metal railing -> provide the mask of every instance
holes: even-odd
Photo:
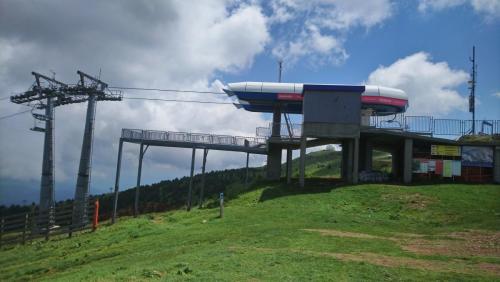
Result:
[[[435,136],[461,136],[471,134],[473,121],[471,120],[447,119],[439,119],[429,116],[406,116],[403,114],[392,116],[374,116],[370,117],[370,122],[369,127],[406,132],[410,132],[424,135]],[[475,120],[476,134],[491,135],[500,134],[500,120]],[[284,123],[280,125],[280,131],[281,137],[287,138],[291,137],[296,138],[300,137],[302,133],[302,124],[292,124],[288,126]],[[255,134],[259,137],[269,138],[271,134],[272,123],[267,127],[258,127]],[[291,130],[288,130],[289,126]]]
[[[228,145],[236,146],[257,147],[266,144],[267,139],[262,137],[248,137],[224,135],[220,135],[197,133],[162,131],[151,130],[129,129],[122,129],[122,138],[136,139],[141,140],[162,141],[185,142],[205,144]]]

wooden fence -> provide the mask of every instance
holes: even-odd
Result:
[[[14,215],[2,216],[0,220],[0,247],[15,244],[24,244],[29,241],[41,238],[48,240],[52,236],[67,234],[70,238],[73,232],[81,231],[87,229],[96,230],[98,224],[99,210],[99,201],[89,203],[86,218],[78,222],[74,222],[73,213],[73,205],[56,206],[54,212],[50,214],[47,212],[40,212],[39,208],[34,208],[29,212]]]

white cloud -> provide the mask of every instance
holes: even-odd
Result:
[[[496,0],[420,0],[418,7],[419,11],[423,12],[434,11],[439,11],[445,9],[467,4],[471,6],[477,14],[478,13],[484,15],[486,20],[491,21],[500,19],[500,1]]]
[[[500,92],[495,92],[497,93],[493,93],[492,96],[499,98],[500,98]]]
[[[6,94],[25,91],[33,81],[30,72],[34,70],[46,73],[54,69],[57,79],[71,83],[77,82],[76,69],[95,74],[102,67],[102,79],[115,86],[129,86],[207,90],[216,89],[222,84],[216,80],[218,73],[240,71],[249,68],[257,55],[263,52],[270,39],[266,17],[259,6],[238,1],[176,1],[139,3],[131,1],[85,3],[76,1],[46,1],[42,3],[29,3],[22,1],[1,1],[0,6],[0,86]],[[118,140],[121,128],[134,128],[215,133],[254,136],[256,127],[268,124],[261,115],[236,109],[230,105],[208,105],[125,100],[121,102],[100,102],[97,106],[93,161],[93,188],[112,187]],[[0,178],[7,179],[36,180],[40,178],[43,139],[41,134],[28,131],[33,123],[31,115],[27,114],[0,122]],[[56,180],[74,182],[79,159],[86,104],[60,106],[56,111]],[[162,150],[166,152],[153,155],[147,163],[156,170],[155,180],[182,175],[189,152]],[[227,99],[225,95],[163,94],[147,92],[126,91],[131,96],[147,96],[220,101]],[[212,170],[244,164],[232,154],[217,155],[218,161],[212,160]],[[137,147],[125,146],[124,170],[133,168],[137,161]],[[26,109],[4,100],[0,104],[0,112],[6,114]]]
[[[297,39],[277,46],[273,50],[273,55],[286,61],[288,65],[295,63],[300,57],[307,57],[310,63],[317,65],[325,64],[325,62],[339,64],[349,57],[343,46],[343,39],[330,35],[322,34],[319,28],[315,25],[309,24],[308,27],[301,32]]]
[[[348,56],[343,46],[347,33],[351,30],[359,27],[368,29],[382,23],[392,15],[393,5],[389,0],[364,1],[360,0],[317,0],[311,1],[289,0],[273,0],[270,5],[272,12],[270,16],[270,21],[279,31],[275,46],[272,51],[275,56],[292,63],[303,57],[307,57],[314,63],[324,62],[337,64],[343,62]]]
[[[455,110],[463,111],[467,111],[467,98],[459,94],[455,88],[467,82],[469,76],[465,71],[451,69],[446,62],[432,62],[429,54],[423,52],[419,52],[398,60],[388,67],[381,66],[374,71],[369,75],[368,83],[398,88],[404,90],[409,96],[410,101],[409,114],[417,114],[439,116],[445,115]]]

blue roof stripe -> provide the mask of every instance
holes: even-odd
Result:
[[[348,92],[363,93],[365,90],[365,86],[344,85],[331,85],[311,84],[304,84],[303,86],[303,90],[306,91],[325,91],[344,92]]]

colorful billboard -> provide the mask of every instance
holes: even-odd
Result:
[[[477,146],[462,146],[462,166],[483,167],[493,167],[493,147]]]
[[[431,155],[448,156],[454,156],[458,157],[461,155],[460,146],[442,145],[431,145]]]

